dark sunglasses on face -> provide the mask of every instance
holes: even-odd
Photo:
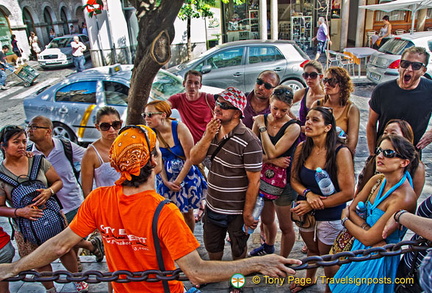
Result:
[[[379,147],[377,147],[375,151],[375,154],[378,156],[381,152],[385,158],[392,158],[397,157],[403,159],[403,157],[397,153],[396,152],[396,151],[389,149],[383,149]]]
[[[230,109],[234,110],[238,110],[238,108],[233,106],[232,106],[226,102],[222,102],[216,101],[216,105],[220,107],[221,109],[226,110],[230,110]]]
[[[324,84],[327,83],[332,87],[334,87],[340,82],[335,78],[324,78],[323,81]]]
[[[162,114],[164,112],[144,112],[146,113],[142,113],[142,117],[145,118],[152,118],[153,114],[154,115]]]
[[[311,79],[315,79],[317,78],[319,74],[315,72],[311,72],[311,73],[304,72],[302,75],[304,79],[306,79],[310,77]]]
[[[119,130],[121,128],[122,124],[122,122],[120,121],[115,121],[111,124],[106,122],[102,123],[99,124],[99,128],[103,131],[108,131],[112,126],[114,130]]]
[[[273,88],[275,87],[273,86],[269,83],[263,81],[262,79],[258,78],[256,81],[256,83],[259,85],[263,85],[264,83],[264,87],[268,90],[272,89]]]
[[[400,67],[405,69],[409,67],[411,64],[412,70],[420,70],[425,64],[421,62],[413,62],[405,60],[401,60],[400,65]]]

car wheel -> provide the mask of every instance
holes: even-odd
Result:
[[[63,124],[58,122],[54,122],[53,125],[53,136],[58,137],[62,137],[70,140],[73,142],[77,142],[77,138],[73,131],[70,128]]]
[[[303,89],[305,87],[300,81],[293,79],[289,79],[284,81],[280,84],[290,87],[295,93],[298,90]]]

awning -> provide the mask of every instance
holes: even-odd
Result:
[[[416,14],[418,10],[426,8],[432,8],[432,0],[397,0],[395,1],[380,4],[368,5],[363,5],[358,7],[361,8],[375,11],[376,10],[390,12],[397,10],[404,10],[412,12],[412,17],[411,34],[414,29],[414,23]]]

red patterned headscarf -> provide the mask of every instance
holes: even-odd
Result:
[[[126,126],[121,129],[118,136],[113,143],[110,150],[110,158],[111,166],[121,173],[121,177],[114,183],[117,185],[121,185],[124,181],[133,179],[131,175],[139,176],[140,170],[147,164],[150,158],[151,152],[156,147],[156,135],[152,129],[143,125],[138,125],[136,126]]]

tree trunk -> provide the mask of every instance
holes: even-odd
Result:
[[[188,61],[192,59],[192,52],[191,35],[191,17],[188,17],[187,20],[187,49]]]
[[[138,44],[131,81],[131,86],[129,91],[127,116],[126,125],[137,124],[144,122],[141,116],[142,111],[148,100],[153,80],[160,68],[169,61],[170,55],[170,46],[174,37],[174,22],[181,7],[184,1],[182,0],[162,0],[157,8],[154,0],[146,0],[142,1],[136,0],[131,0],[130,3],[136,8],[139,27],[138,40]]]

